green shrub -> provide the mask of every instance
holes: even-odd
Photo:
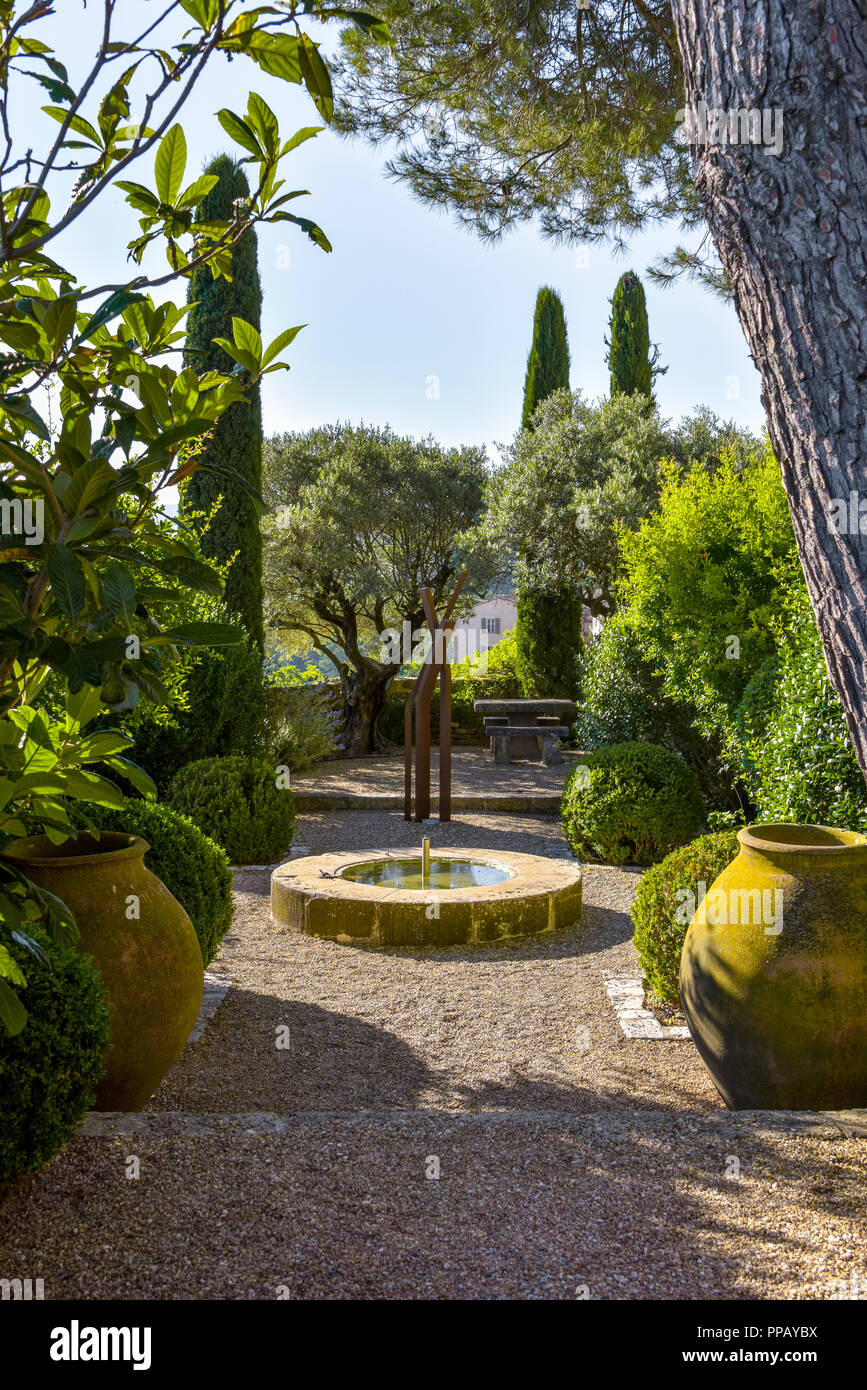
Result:
[[[578,747],[591,751],[617,743],[638,741],[657,744],[680,756],[696,773],[703,794],[712,805],[728,806],[740,804],[719,734],[706,734],[697,727],[695,709],[665,696],[662,679],[643,655],[627,609],[618,609],[605,621],[599,636],[586,642],[581,659],[581,694],[574,734]]]
[[[736,830],[730,829],[701,837],[675,850],[642,876],[631,914],[634,931],[634,943],[644,975],[656,996],[665,1003],[677,1005],[679,1001],[679,970],[684,939],[693,913],[717,877],[736,858],[739,848]]]
[[[672,463],[662,466],[659,506],[635,532],[624,531],[620,538],[622,577],[618,585],[618,600],[630,609],[630,620],[646,658],[662,676],[665,694],[678,704],[694,708],[701,732],[728,731],[749,680],[776,648],[775,625],[783,613],[785,591],[780,579],[797,565],[795,540],[779,467],[768,445],[744,468],[731,450],[723,450],[722,465],[712,473],[697,465],[682,475]]]
[[[276,766],[287,766],[294,771],[303,769],[336,754],[336,738],[341,718],[334,706],[327,689],[316,689],[298,685],[287,688],[272,688],[267,693],[266,755],[269,762]]]
[[[642,657],[636,637],[628,621],[628,613],[620,609],[605,621],[598,636],[588,640],[580,657],[581,697],[575,731],[578,746],[589,751],[626,741],[647,741],[667,745],[669,703],[662,694],[660,678],[654,675],[651,665]]]
[[[261,657],[257,648],[242,643],[227,648],[199,651],[191,658],[183,689],[183,706],[172,711],[170,722],[165,720],[165,713],[136,715],[131,721],[129,731],[136,743],[129,756],[148,771],[163,796],[177,772],[189,762],[209,757],[236,755],[247,757],[263,756],[265,748],[265,699]]]
[[[729,743],[740,766],[740,772],[744,783],[754,801],[759,789],[760,781],[754,753],[766,739],[777,695],[780,675],[780,658],[776,654],[767,658],[760,666],[746,687],[743,698],[735,711],[729,736]]]
[[[104,831],[122,831],[140,836],[151,845],[145,861],[148,868],[160,879],[188,913],[197,936],[206,968],[214,958],[233,918],[232,877],[225,852],[190,819],[164,804],[128,799],[123,808],[88,807],[88,818]]]
[[[29,924],[28,933],[42,949],[44,957],[37,958],[13,940],[8,950],[28,981],[20,994],[29,1015],[22,1031],[11,1037],[0,1027],[0,1188],[24,1173],[42,1168],[73,1135],[94,1099],[109,1042],[108,1003],[104,985],[90,958],[75,949],[61,949]]]
[[[840,700],[830,683],[822,647],[805,586],[800,583],[790,591],[789,633],[781,641],[778,663],[761,670],[747,691],[738,712],[738,735],[744,767],[761,820],[822,824],[867,831],[867,789],[855,756]]]
[[[681,759],[658,745],[628,741],[588,754],[583,764],[572,769],[566,781],[561,802],[561,816],[565,837],[575,856],[617,864],[654,862],[695,836],[703,820],[703,803],[696,775]]]
[[[202,759],[188,764],[174,778],[169,789],[169,801],[174,809],[188,816],[207,835],[223,848],[233,863],[266,863],[278,860],[291,846],[295,816],[294,799],[290,790],[277,786],[277,770],[264,760],[236,757]]]

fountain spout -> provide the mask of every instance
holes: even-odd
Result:
[[[430,839],[424,836],[422,850],[422,888],[428,887],[430,878]]]

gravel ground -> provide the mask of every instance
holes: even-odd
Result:
[[[269,916],[269,873],[249,870],[235,874],[240,913],[212,969],[237,981],[201,1041],[187,1051],[148,1106],[153,1110],[212,1111],[267,1111],[427,1109],[469,1111],[500,1109],[582,1111],[644,1104],[655,1109],[719,1109],[722,1104],[690,1042],[632,1041],[621,1034],[603,984],[606,974],[636,970],[628,911],[639,875],[624,869],[587,867],[584,920],[574,929],[511,946],[384,950],[353,947],[299,935],[275,926]],[[478,846],[568,857],[556,818],[478,815],[427,827],[434,848]],[[344,812],[300,819],[295,839],[317,853],[333,849],[417,845],[422,831],[399,814]]]
[[[864,1192],[867,1146],[861,1141],[720,1134],[708,1118],[651,1114],[626,1119],[611,1112],[593,1117],[413,1116],[298,1117],[284,1139],[234,1132],[214,1136],[76,1140],[42,1178],[24,1182],[2,1208],[0,1271],[45,1278],[45,1298],[269,1299],[575,1298],[610,1299],[823,1299],[838,1296],[838,1280],[850,1291],[866,1290]],[[741,1160],[741,1180],[724,1178],[728,1154]],[[130,1153],[141,1158],[140,1180],[124,1176]],[[440,1160],[440,1180],[426,1179],[432,1156]]]
[[[235,982],[201,1039],[190,1045],[143,1114],[112,1135],[99,1117],[47,1170],[16,1185],[0,1204],[0,1276],[44,1278],[47,1299],[361,1298],[824,1299],[867,1295],[865,1191],[867,1145],[830,1125],[801,1132],[724,1112],[690,1042],[629,1041],[619,1031],[603,985],[606,974],[636,971],[628,913],[638,874],[594,865],[586,870],[584,920],[571,930],[516,946],[432,951],[356,949],[282,932],[270,922],[267,871],[238,872],[239,914],[213,968]],[[449,826],[428,826],[434,846],[495,847],[562,856],[569,854],[553,817],[463,815]],[[422,830],[391,813],[304,816],[296,837],[312,851],[417,844]],[[130,1155],[140,1159],[140,1178],[128,1178]]]
[[[521,761],[505,765],[497,765],[488,746],[480,747],[453,747],[452,754],[452,791],[455,796],[475,793],[510,797],[560,791],[570,767],[580,759],[581,753],[571,749],[564,750],[562,763],[550,767],[531,761]],[[404,755],[402,749],[391,753],[352,759],[338,759],[321,762],[308,771],[292,774],[292,787],[298,792],[311,791],[319,793],[353,794],[404,793]],[[432,787],[435,794],[438,784],[438,747],[431,750]]]

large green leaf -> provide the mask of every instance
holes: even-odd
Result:
[[[302,34],[299,39],[298,56],[305,84],[317,107],[325,120],[331,122],[333,114],[333,95],[330,75],[327,67],[319,52],[319,48],[306,34]]]
[[[50,433],[47,426],[33,406],[28,397],[23,395],[0,397],[0,407],[15,419],[22,421],[31,432],[46,441],[50,440]]]
[[[263,155],[263,151],[254,133],[247,123],[240,116],[226,108],[217,112],[217,117],[222,127],[234,140],[255,157],[260,159]]]
[[[106,765],[130,782],[133,787],[147,799],[157,799],[157,788],[149,774],[137,764],[126,758],[117,756],[105,758]]]
[[[121,189],[127,193],[127,202],[136,209],[150,215],[155,215],[159,208],[159,199],[145,186],[133,181],[117,180],[115,186]]]
[[[77,556],[62,543],[53,543],[45,549],[45,562],[51,584],[52,593],[63,613],[75,625],[83,610],[85,599],[85,579],[83,570]]]
[[[232,321],[234,343],[237,347],[250,353],[254,358],[258,366],[262,356],[262,342],[260,334],[254,326],[238,316],[233,316]]]
[[[75,751],[76,760],[85,763],[101,761],[117,755],[133,745],[134,740],[116,730],[101,730],[82,738]]]
[[[173,205],[180,190],[187,161],[187,149],[185,137],[181,125],[176,123],[163,138],[158,149],[155,162],[155,180],[158,194],[163,203]]]
[[[135,578],[125,566],[116,561],[108,565],[103,582],[103,594],[106,605],[112,613],[124,617],[131,626],[136,600],[136,587]]]
[[[292,342],[297,335],[306,325],[299,325],[282,331],[269,345],[261,359],[261,366],[265,368]]]
[[[87,322],[79,334],[76,342],[81,343],[86,341],[102,327],[119,314],[129,305],[136,302],[143,301],[146,297],[138,293],[124,288],[114,292],[108,297]]]
[[[69,516],[75,516],[86,511],[91,505],[107,495],[112,495],[118,486],[118,475],[104,459],[94,459],[80,466],[72,476],[62,498],[64,509]]]

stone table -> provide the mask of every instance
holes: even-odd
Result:
[[[474,710],[484,717],[485,730],[491,740],[495,763],[507,763],[515,759],[530,759],[550,765],[560,762],[558,742],[568,736],[570,723],[575,719],[576,707],[573,701],[562,699],[482,699],[474,702]]]

